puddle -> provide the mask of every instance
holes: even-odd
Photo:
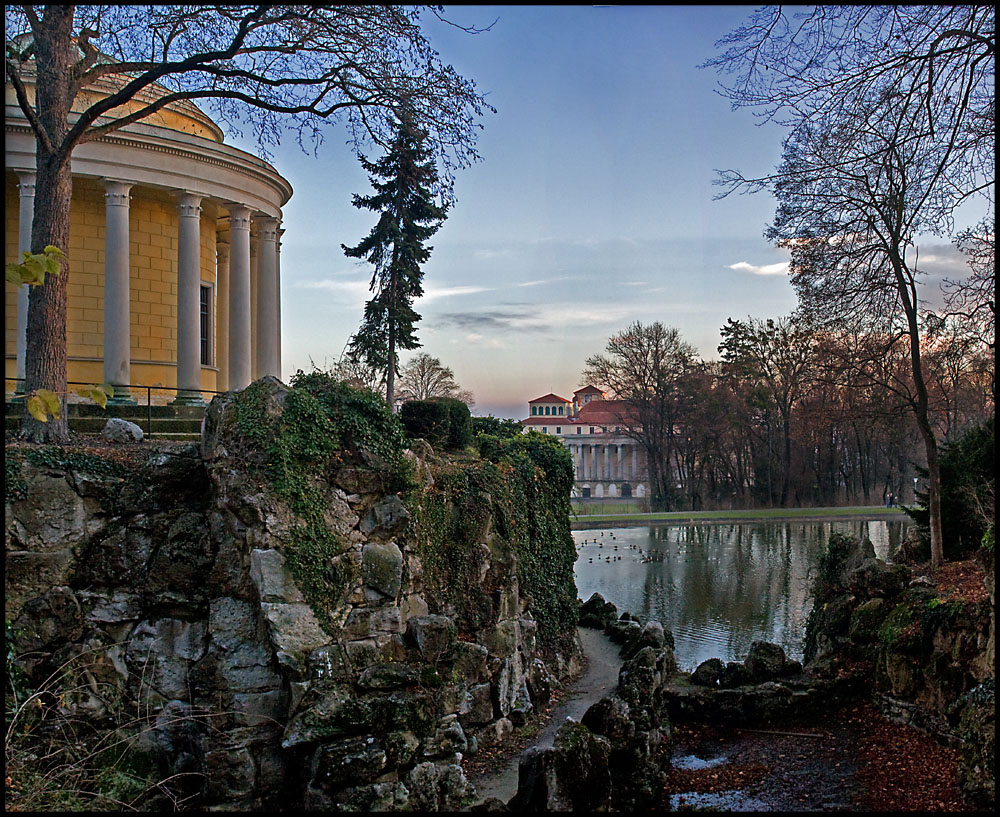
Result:
[[[725,755],[706,759],[693,754],[689,754],[680,757],[676,757],[671,760],[671,766],[674,768],[687,771],[694,771],[712,768],[726,763],[728,760]]]
[[[771,807],[763,801],[746,795],[737,789],[710,793],[689,792],[670,795],[669,802],[670,810],[676,811],[685,810],[710,810],[734,812],[745,812],[772,811]]]

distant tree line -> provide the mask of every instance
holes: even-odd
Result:
[[[719,360],[699,361],[692,346],[682,341],[676,329],[636,323],[610,339],[606,354],[589,357],[582,380],[606,388],[610,396],[630,401],[632,414],[617,418],[623,429],[644,448],[649,459],[653,508],[662,510],[869,504],[913,501],[913,478],[926,468],[920,432],[910,406],[908,337],[888,338],[810,329],[795,317],[776,319],[728,320],[722,331]],[[995,367],[990,346],[973,340],[949,319],[930,316],[922,340],[931,419],[936,434],[946,445],[993,416]]]

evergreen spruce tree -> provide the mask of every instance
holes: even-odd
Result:
[[[447,215],[447,206],[435,204],[434,195],[438,187],[437,170],[426,145],[428,133],[416,127],[406,110],[399,112],[396,136],[383,158],[374,164],[361,156],[362,166],[368,171],[375,194],[371,196],[354,195],[353,206],[381,213],[380,218],[367,237],[354,247],[342,246],[347,257],[363,258],[374,266],[370,288],[375,296],[366,303],[362,326],[351,339],[348,349],[350,357],[386,374],[386,399],[389,406],[393,405],[395,377],[399,370],[398,357],[399,350],[411,350],[421,346],[415,334],[415,325],[420,319],[412,303],[423,294],[421,265],[428,259],[432,248],[424,244],[440,227]]]

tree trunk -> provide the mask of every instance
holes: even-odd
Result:
[[[943,563],[943,534],[941,522],[940,491],[940,471],[938,457],[938,449],[935,435],[928,422],[925,411],[922,416],[918,413],[918,425],[924,442],[928,473],[928,500],[931,558],[931,568],[936,568]]]
[[[907,320],[912,374],[916,395],[913,407],[920,432],[923,439],[927,461],[928,475],[928,501],[931,559],[931,568],[936,568],[943,563],[943,545],[940,502],[940,475],[936,437],[930,423],[928,411],[929,402],[927,389],[923,374],[915,293],[911,300],[903,273],[901,257],[894,253],[891,257],[902,302]]]
[[[791,447],[790,420],[790,410],[782,412],[783,435],[782,474],[782,478],[780,496],[780,507],[787,507],[790,481]]]
[[[388,362],[386,376],[386,398],[389,409],[393,410],[394,406],[393,402],[394,394],[396,364],[395,343],[395,325],[393,321],[392,314],[393,310],[390,308],[389,313],[390,317],[389,321],[388,338],[387,342],[388,348]]]
[[[68,254],[72,181],[68,148],[62,143],[68,128],[68,118],[72,102],[70,94],[69,69],[73,61],[72,30],[73,6],[46,6],[34,38],[37,53],[36,110],[47,139],[36,133],[36,190],[32,228],[31,251],[38,254],[48,245],[54,245]],[[66,411],[67,371],[66,301],[69,270],[67,265],[60,274],[47,276],[43,285],[31,287],[26,330],[25,391],[30,394],[34,389],[47,389],[56,393],[61,401],[59,418],[42,423],[28,415],[24,418],[21,437],[33,442],[64,442],[70,439]]]

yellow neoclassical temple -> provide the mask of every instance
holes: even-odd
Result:
[[[173,400],[179,388],[181,402],[199,402],[207,392],[241,388],[261,375],[281,376],[280,263],[281,209],[293,194],[290,184],[269,163],[224,143],[222,130],[191,102],[171,103],[155,115],[76,148],[72,158],[73,189],[71,211],[67,316],[68,381],[115,384],[116,401],[146,400],[147,389],[129,389],[127,384],[166,387],[153,401]],[[7,83],[5,105],[5,260],[15,262],[30,245],[30,227],[35,189],[35,138]],[[15,391],[16,378],[23,378],[28,288],[5,283],[5,370],[7,394]],[[115,87],[99,83],[89,90],[90,98],[109,95]],[[148,100],[165,91],[154,87],[146,92]]]

